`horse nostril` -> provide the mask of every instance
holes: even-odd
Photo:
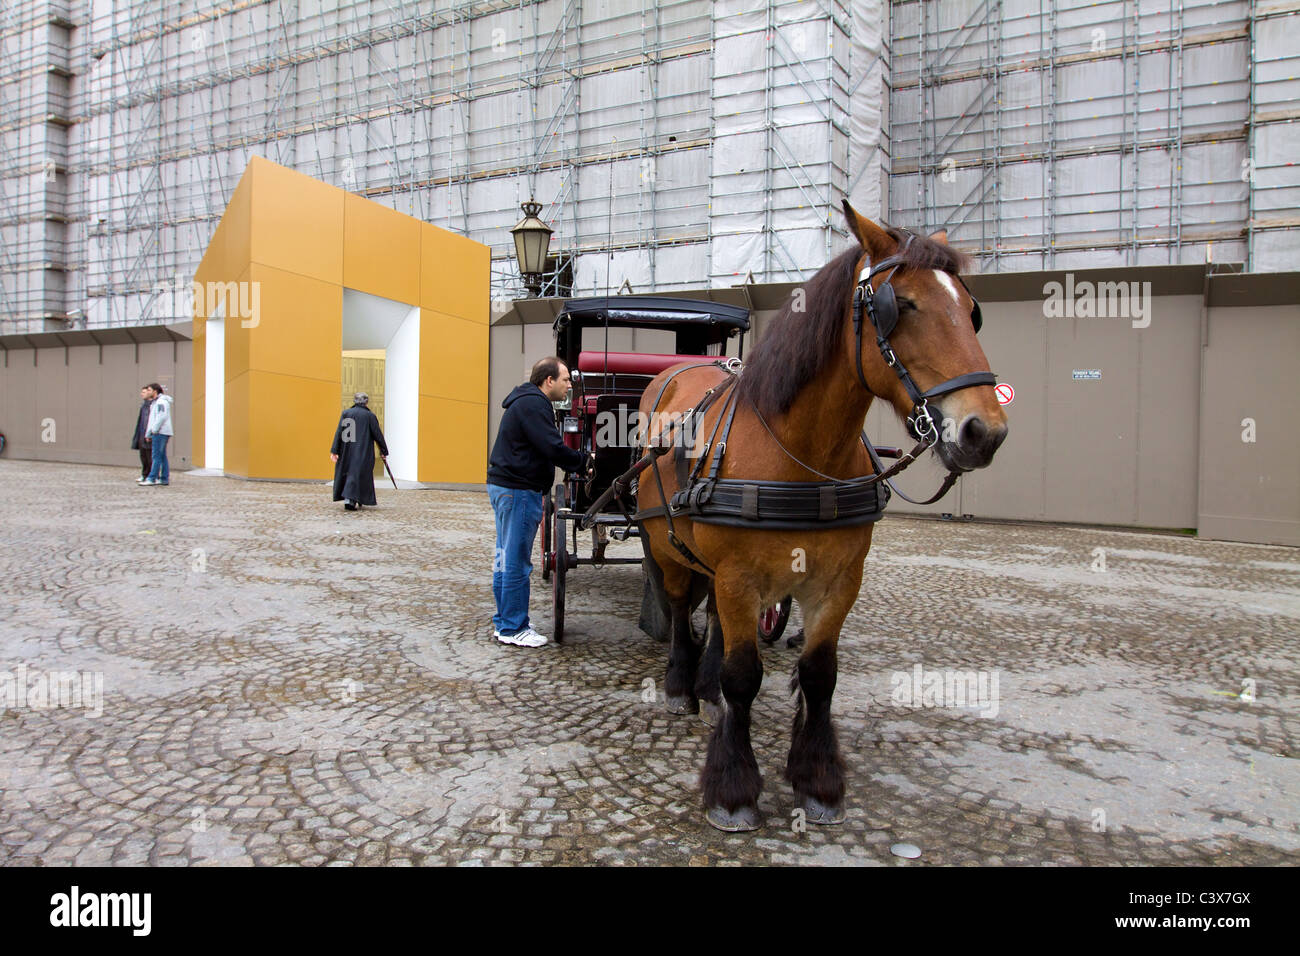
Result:
[[[970,416],[963,425],[961,436],[962,444],[968,447],[979,447],[988,431],[987,425],[977,416]]]
[[[960,437],[963,447],[990,457],[998,448],[1006,437],[1007,429],[1005,424],[991,429],[979,416],[971,415],[963,424]]]

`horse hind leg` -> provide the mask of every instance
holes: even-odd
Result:
[[[698,713],[699,704],[694,692],[700,650],[694,639],[690,619],[690,599],[670,597],[671,628],[669,656],[665,679],[665,694],[667,710],[671,713],[679,715]]]
[[[694,690],[697,678],[697,671],[700,649],[695,639],[690,619],[692,610],[692,572],[675,564],[663,566],[663,579],[670,612],[669,656],[665,677],[665,695],[667,711],[679,715],[698,713],[699,706]]]
[[[698,713],[699,707],[694,692],[699,651],[690,623],[691,612],[697,601],[694,591],[692,573],[671,560],[662,560],[655,554],[647,534],[642,531],[646,592],[653,604],[647,616],[646,609],[647,601],[643,599],[642,628],[658,640],[666,640],[669,644],[669,655],[665,678],[665,697],[667,710],[675,715]]]

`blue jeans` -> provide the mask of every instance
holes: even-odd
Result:
[[[542,514],[542,496],[540,492],[509,488],[488,484],[489,499],[495,515],[496,535],[492,580],[496,611],[493,618],[494,629],[504,635],[513,635],[530,627],[528,611],[532,550]]]
[[[169,484],[169,464],[166,455],[166,445],[171,436],[156,434],[151,437],[152,453],[152,466],[147,479]]]

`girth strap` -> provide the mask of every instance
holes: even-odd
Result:
[[[868,477],[846,482],[826,483],[764,481],[759,482],[735,479],[704,480],[698,483],[685,498],[686,512],[694,523],[782,530],[809,530],[844,527],[871,523],[881,518],[890,496],[889,487]]]

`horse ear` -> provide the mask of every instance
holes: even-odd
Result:
[[[930,234],[929,238],[938,242],[946,245],[948,241],[948,230],[945,228]]]
[[[887,233],[879,226],[869,219],[860,215],[851,205],[848,200],[844,198],[843,206],[848,226],[861,245],[872,253],[876,257],[884,255],[886,250],[890,248],[891,241]]]

